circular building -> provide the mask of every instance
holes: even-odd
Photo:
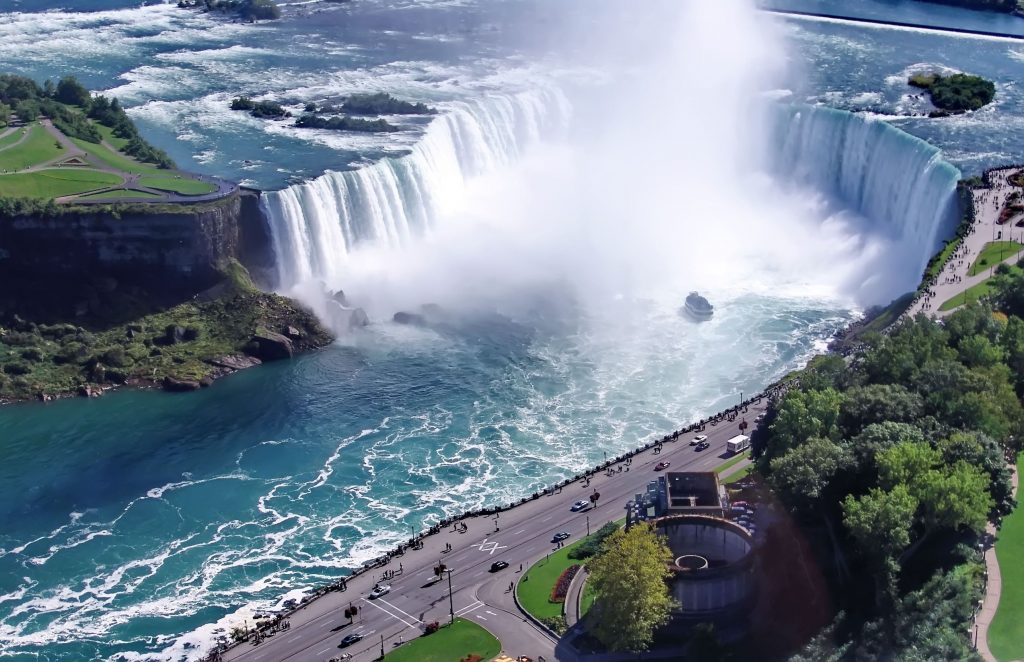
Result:
[[[699,514],[675,514],[656,518],[652,522],[658,532],[665,537],[674,559],[668,568],[675,574],[670,586],[673,596],[680,605],[673,615],[680,619],[709,621],[741,614],[752,607],[756,592],[755,568],[752,537],[746,529],[721,517]]]

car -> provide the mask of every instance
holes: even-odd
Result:
[[[552,542],[559,542],[568,539],[570,536],[570,534],[566,532],[558,532],[552,537]]]
[[[356,643],[363,639],[363,635],[354,633],[346,636],[341,640],[340,644],[342,647],[346,647]]]
[[[760,412],[755,418],[755,422],[760,422],[764,420],[766,418],[767,414],[766,412]]]
[[[704,434],[695,436],[690,442],[690,446],[694,446],[707,441],[708,437]]]
[[[390,592],[391,588],[389,585],[376,585],[370,593],[369,596],[370,599],[375,599],[387,594]]]
[[[576,512],[588,509],[591,505],[590,501],[583,500],[579,500],[572,505],[571,511]]]
[[[735,507],[739,507],[746,508],[750,506],[749,502],[742,500],[738,500],[733,502],[732,501],[732,506]]]
[[[705,441],[698,443],[695,447],[696,452],[697,451],[702,451],[710,447],[710,444],[706,441]]]
[[[497,561],[492,563],[490,567],[490,572],[497,572],[508,567],[510,564],[506,561]]]
[[[670,462],[660,462],[655,465],[654,470],[657,471],[661,471],[668,468],[670,466]]]

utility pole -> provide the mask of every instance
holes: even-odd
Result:
[[[448,573],[449,594],[450,604],[450,608],[451,624],[455,623],[454,622],[454,609],[452,589],[451,577],[453,570],[449,568]]]
[[[590,528],[589,515],[586,516],[587,532],[587,536],[590,536]]]
[[[381,636],[381,658],[382,660],[385,656],[384,641],[384,637],[382,633]]]

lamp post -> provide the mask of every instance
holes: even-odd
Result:
[[[381,636],[381,659],[383,659],[385,655],[384,642],[384,637],[382,633]]]
[[[591,533],[590,528],[589,515],[587,515],[586,518],[587,532],[587,536],[590,536]]]
[[[452,588],[451,577],[453,570],[448,568],[448,578],[449,592],[451,625],[454,623],[454,609]]]

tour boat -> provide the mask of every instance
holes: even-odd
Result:
[[[698,320],[708,320],[713,316],[714,308],[705,297],[701,296],[696,292],[691,292],[687,297],[685,301],[684,308],[688,314]]]

